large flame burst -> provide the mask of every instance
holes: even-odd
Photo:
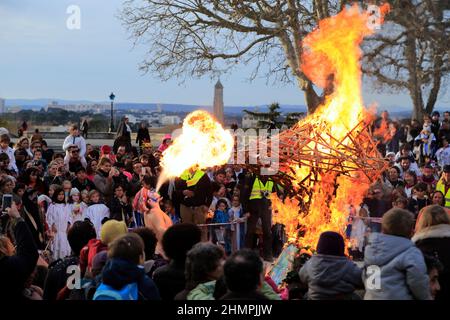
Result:
[[[201,110],[197,110],[187,115],[184,120],[181,134],[175,139],[173,144],[164,151],[161,163],[163,170],[158,183],[158,188],[167,178],[180,176],[186,169],[197,168],[202,169],[227,163],[232,153],[234,142],[233,137],[230,132],[226,131],[208,112]]]
[[[273,221],[285,224],[290,241],[305,246],[315,247],[321,232],[328,231],[344,232],[350,207],[359,205],[371,182],[378,177],[384,167],[371,136],[367,119],[370,116],[363,106],[361,91],[361,70],[360,66],[361,50],[359,46],[364,37],[374,33],[368,22],[370,15],[366,12],[361,12],[356,5],[341,11],[338,15],[320,21],[318,28],[307,36],[303,41],[302,70],[317,86],[324,87],[332,80],[333,93],[326,97],[315,113],[302,120],[291,129],[280,134],[280,143],[281,147],[280,162],[281,170],[293,180],[292,187],[296,196],[282,201],[273,195],[272,202],[274,213]],[[380,8],[383,13],[388,10],[388,6],[384,6]]]

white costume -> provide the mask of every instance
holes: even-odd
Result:
[[[52,251],[54,260],[61,259],[71,254],[71,249],[67,237],[67,230],[69,225],[71,221],[71,205],[66,204],[62,203],[52,203],[48,208],[46,215],[47,224],[51,229],[54,224],[57,231],[52,242],[50,246],[50,250]]]
[[[88,207],[84,202],[80,202],[82,203],[74,203],[70,204],[71,208],[71,224],[72,224],[77,221],[84,221],[84,220],[86,217],[86,211]],[[80,210],[78,214],[75,214],[73,210],[77,208],[81,209]]]
[[[97,239],[100,239],[100,235],[102,224],[102,220],[105,218],[109,218],[110,216],[110,212],[108,207],[103,204],[93,204],[88,207],[85,211],[85,217],[89,219],[93,224],[95,228],[97,237]]]

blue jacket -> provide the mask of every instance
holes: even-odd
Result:
[[[143,267],[137,265],[126,260],[120,259],[111,259],[106,264],[102,273],[102,281],[103,283],[112,287],[117,290],[119,290],[128,284],[136,282],[138,284],[139,298],[147,300],[161,300],[158,289],[152,279],[147,276]]]
[[[366,287],[365,300],[410,300],[414,299],[427,300],[431,299],[427,270],[422,253],[414,244],[410,239],[379,233],[372,233],[369,238],[368,244],[365,250],[365,257],[363,275],[363,279]],[[370,266],[378,267],[380,272],[379,283],[379,287],[374,279],[374,273],[367,271]]]
[[[302,282],[308,285],[308,298],[314,300],[349,299],[356,288],[363,288],[361,273],[361,269],[354,263],[344,256],[338,256],[318,254],[311,257],[300,270],[299,275]]]

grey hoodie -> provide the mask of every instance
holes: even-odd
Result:
[[[358,287],[362,288],[363,286],[360,268],[346,257],[329,255],[318,254],[311,257],[300,270],[299,274],[301,281],[308,285],[308,298],[314,300],[344,299],[349,297]]]
[[[363,279],[366,287],[365,300],[409,300],[414,299],[427,300],[431,299],[427,270],[422,253],[409,239],[401,237],[379,233],[372,233],[369,238],[368,244],[365,250],[365,257],[363,275]],[[367,268],[371,266],[376,266],[380,268],[380,277],[379,288],[375,285],[377,281],[372,281],[374,273],[366,274]]]

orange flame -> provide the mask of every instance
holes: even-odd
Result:
[[[303,213],[298,200],[287,199],[283,202],[274,195],[271,200],[274,211],[274,221],[285,224],[289,239],[305,246],[315,247],[321,233],[325,231],[335,231],[344,235],[347,219],[351,206],[359,206],[370,183],[367,177],[357,171],[350,176],[342,175],[327,170],[333,163],[333,153],[340,149],[339,141],[346,145],[351,146],[353,142],[348,136],[349,131],[358,126],[367,115],[362,99],[361,90],[361,70],[360,66],[361,50],[359,46],[364,37],[374,33],[369,24],[369,13],[360,11],[358,5],[342,10],[338,15],[320,21],[318,28],[307,36],[303,41],[302,70],[316,85],[323,87],[333,87],[333,93],[325,98],[324,102],[315,113],[300,121],[298,127],[311,123],[320,137],[334,148],[328,150],[323,146],[312,141],[308,146],[311,150],[319,150],[323,153],[330,155],[325,162],[317,162],[316,176],[310,186],[311,191],[307,199],[303,198],[302,202],[309,202],[309,207]],[[303,180],[313,172],[310,167],[293,164],[289,167],[294,173],[293,178],[297,181],[292,184],[298,188]],[[383,15],[390,8],[387,4],[380,8]],[[356,167],[350,162],[344,165]],[[336,139],[331,140],[330,135]]]
[[[161,165],[163,169],[158,185],[160,186],[165,179],[180,176],[186,169],[197,168],[202,169],[224,164],[230,159],[234,145],[234,141],[231,133],[227,131],[206,111],[198,110],[187,115],[184,121],[181,135],[176,138],[171,146],[166,149],[163,153],[161,161]]]

